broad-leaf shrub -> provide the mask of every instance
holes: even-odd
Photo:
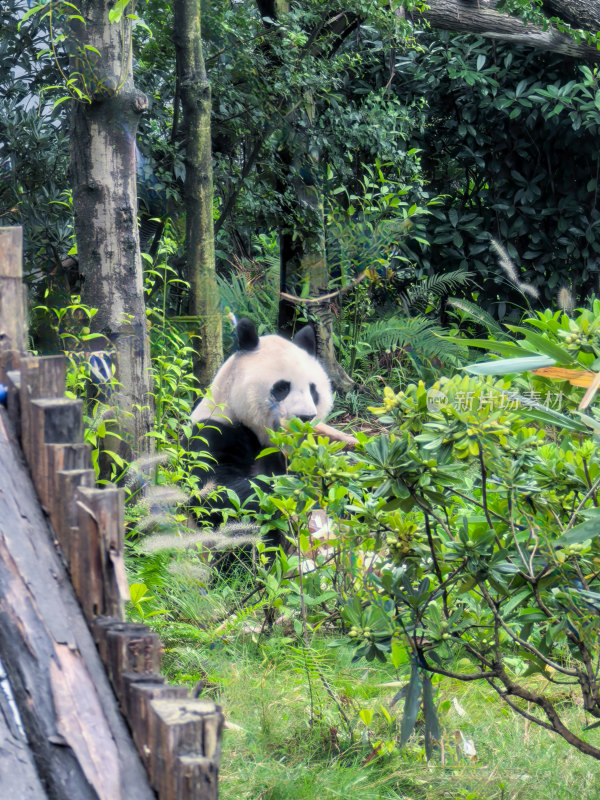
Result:
[[[428,389],[422,382],[397,391],[387,386],[380,405],[372,408],[384,430],[376,436],[359,435],[360,445],[351,455],[306,432],[306,425],[273,436],[288,457],[289,474],[274,480],[274,494],[262,497],[266,527],[279,526],[294,544],[297,556],[314,559],[320,575],[318,602],[304,610],[303,624],[312,634],[337,604],[345,632],[356,649],[356,656],[410,668],[403,724],[405,732],[414,730],[418,705],[425,702],[424,677],[432,672],[466,681],[486,680],[511,707],[530,720],[557,733],[583,752],[600,758],[600,749],[564,721],[560,697],[577,691],[588,719],[600,719],[600,698],[596,677],[600,651],[600,551],[597,534],[600,530],[600,455],[595,437],[574,413],[584,390],[537,376],[457,375],[439,380]],[[592,366],[597,308],[574,317],[546,312],[537,315],[527,329],[526,345],[542,353],[566,341],[575,366]],[[322,507],[333,521],[329,549],[316,550],[308,528],[308,513]],[[286,580],[303,582],[301,558],[292,572],[278,571]],[[328,588],[336,591],[335,602],[323,599]]]
[[[382,406],[372,409],[389,430],[366,443],[360,457],[366,467],[359,483],[369,492],[348,511],[359,516],[376,536],[384,532],[388,551],[366,577],[361,613],[375,605],[387,617],[389,637],[372,642],[364,625],[356,626],[357,603],[348,604],[343,612],[359,638],[358,652],[368,658],[385,657],[395,636],[411,651],[420,670],[469,680],[484,679],[519,713],[558,733],[582,751],[600,758],[600,750],[564,725],[556,698],[558,686],[579,692],[587,715],[600,719],[600,699],[596,679],[600,622],[600,549],[598,545],[600,465],[597,443],[570,426],[566,431],[531,423],[527,394],[515,379],[460,375],[439,380],[428,392],[422,383],[396,393],[386,388]],[[562,413],[575,410],[570,395],[564,394]],[[560,391],[546,382],[550,405]]]

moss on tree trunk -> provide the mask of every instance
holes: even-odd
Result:
[[[152,424],[152,383],[137,219],[136,158],[135,142],[139,117],[147,107],[147,97],[134,87],[132,69],[131,21],[125,18],[113,23],[109,21],[110,0],[84,0],[79,6],[86,25],[76,23],[73,27],[77,49],[72,58],[72,75],[78,71],[85,80],[86,100],[73,102],[71,138],[71,174],[75,229],[82,286],[82,301],[99,310],[93,321],[94,328],[105,335],[116,350],[119,387],[114,396],[119,414],[119,428],[125,436],[125,443],[135,452],[144,452],[150,446],[146,435]]]
[[[215,268],[211,134],[211,94],[204,63],[201,36],[200,3],[196,0],[174,0],[174,37],[178,78],[183,112],[183,126],[186,174],[184,188],[184,199],[186,214],[186,239],[185,250],[188,280],[190,284],[190,313],[199,319],[199,339],[196,346],[198,357],[194,370],[202,387],[208,386],[222,361],[222,322]]]

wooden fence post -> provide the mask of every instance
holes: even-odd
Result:
[[[8,416],[20,439],[38,495],[36,500],[8,424],[4,409],[0,408],[0,521],[10,523],[0,530],[0,650],[14,676],[21,715],[37,750],[38,766],[57,797],[146,800],[150,791],[129,751],[130,743],[112,716],[113,693],[101,692],[103,703],[96,697],[96,688],[106,677],[92,672],[97,655],[84,624],[84,616],[92,630],[96,645],[159,800],[217,800],[223,716],[220,706],[188,697],[186,687],[166,686],[160,673],[161,645],[159,637],[144,624],[124,622],[124,604],[129,595],[124,565],[124,494],[120,488],[95,489],[89,446],[82,442],[82,402],[64,397],[66,363],[63,356],[26,357],[25,303],[22,282],[22,229],[0,227],[0,380],[8,389]],[[64,592],[57,553],[49,537],[37,539],[44,526],[39,500],[45,506],[62,549],[83,615],[73,607],[74,597]],[[26,491],[28,515],[22,514],[20,491]],[[60,738],[59,748],[51,737]]]
[[[151,701],[149,774],[151,783],[162,800],[218,800],[218,770],[220,758],[221,736],[224,720],[220,707],[213,703],[192,699],[157,699]]]
[[[124,546],[124,507],[123,490],[112,487],[97,489],[80,486],[77,493],[78,520],[77,547],[70,547],[70,569],[72,582],[89,623],[97,616],[106,616],[124,620],[124,605],[129,593],[123,558]]]
[[[57,399],[64,398],[65,386],[66,363],[63,355],[42,357],[22,357],[20,367],[20,397],[21,419],[21,444],[27,460],[31,468],[33,461],[39,456],[35,448],[39,442],[35,441],[36,434],[32,419],[33,410],[31,406],[33,401],[43,399]]]

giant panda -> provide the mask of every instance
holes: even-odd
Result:
[[[252,480],[285,473],[285,462],[282,453],[275,452],[258,459],[259,453],[270,445],[267,429],[277,430],[285,419],[297,417],[304,421],[323,420],[332,408],[332,390],[328,376],[316,357],[316,344],[313,328],[308,325],[299,330],[291,341],[277,335],[258,336],[254,323],[248,319],[241,319],[235,328],[239,350],[227,359],[217,373],[206,395],[194,409],[191,415],[192,422],[202,424],[196,427],[188,443],[188,449],[198,452],[207,451],[211,459],[207,462],[208,470],[195,470],[201,487],[210,481],[235,491],[243,504],[253,494]],[[221,496],[221,507],[228,507],[227,497]],[[213,521],[218,521],[218,514],[212,513]]]

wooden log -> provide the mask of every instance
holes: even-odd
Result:
[[[77,490],[80,486],[92,488],[95,486],[95,474],[93,469],[70,469],[56,472],[56,487],[55,491],[59,502],[52,503],[50,516],[52,524],[70,573],[72,572],[71,559],[77,562],[79,535],[77,524],[78,518],[78,511],[76,499],[77,495]]]
[[[8,370],[18,369],[20,356],[26,352],[27,337],[22,281],[22,229],[18,227],[0,227],[0,382],[6,383],[6,374]]]
[[[147,777],[121,714],[95,646],[52,540],[48,526],[14,438],[9,433],[6,411],[0,407],[0,600],[0,656],[7,671],[39,775],[49,797],[73,800],[154,800]],[[18,793],[7,797],[21,798]],[[4,798],[4,784],[0,794]]]
[[[120,620],[124,619],[124,603],[129,597],[129,593],[123,558],[124,540],[124,504],[123,491],[114,487],[99,489],[80,487],[77,494],[78,526],[77,564],[73,558],[73,548],[71,552],[71,575],[74,587],[85,614],[90,622],[97,616],[109,616]]]
[[[29,465],[35,485],[43,505],[49,511],[51,504],[51,493],[54,482],[49,470],[47,445],[57,444],[80,443],[83,435],[82,416],[82,401],[63,397],[54,399],[39,399],[31,400],[28,411],[25,415],[30,426],[27,432],[30,451]]]
[[[20,717],[8,678],[0,660],[0,786],[2,790],[2,796],[14,800],[48,800],[47,794],[43,788],[37,773],[33,758],[28,746]]]
[[[179,756],[175,761],[173,796],[179,800],[210,800],[218,798],[218,778],[219,764],[215,760],[200,756]]]
[[[180,800],[178,792],[185,790],[187,800],[218,800],[218,773],[221,750],[221,738],[224,719],[221,709],[218,705],[193,699],[182,700],[156,699],[150,702],[149,770],[151,782],[161,800]]]
[[[111,625],[107,625],[104,629],[104,642],[99,644],[98,648],[103,656],[104,665],[117,695],[124,710],[127,706],[126,689],[127,681],[125,676],[138,675],[139,679],[154,677],[160,672],[160,662],[162,654],[162,646],[158,635],[147,626],[137,622],[116,622]]]
[[[64,396],[65,386],[66,362],[63,356],[49,356],[44,358],[36,357],[22,358],[20,366],[21,378],[20,387],[21,429],[21,440],[27,461],[31,465],[34,456],[32,439],[33,433],[30,417],[30,401],[44,398],[49,399],[60,398]]]

